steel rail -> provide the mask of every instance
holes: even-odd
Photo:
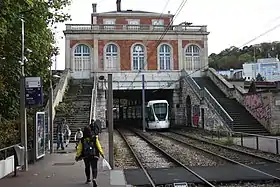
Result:
[[[169,132],[183,136],[194,140],[200,141],[204,143],[216,146],[221,147],[228,150],[238,152],[238,153],[246,155],[260,159],[261,159],[265,160],[269,162],[276,163],[280,164],[280,162],[272,159],[270,158],[263,157],[259,155],[256,155],[252,153],[248,153],[248,152],[237,149],[223,145],[218,143],[212,142],[207,141],[201,138],[194,137],[190,135],[185,134],[180,132],[175,132],[177,131],[170,130]]]
[[[131,146],[127,140],[127,139],[122,132],[118,129],[115,130],[120,134],[120,135],[125,142],[128,147],[133,155],[133,156],[137,162],[137,163],[141,169],[142,169],[149,181],[152,186],[152,187],[156,187],[156,185],[149,174],[144,166],[141,162],[140,160]]]
[[[270,174],[254,168],[247,165],[234,160],[215,153],[210,151],[196,146],[185,142],[185,141],[180,140],[171,136],[172,135],[168,135],[161,133],[157,133],[160,135],[176,141],[183,144],[196,149],[207,153],[223,159],[230,162],[244,167],[254,171],[258,172],[262,174],[278,180],[280,181],[280,178],[276,176]],[[198,141],[200,141],[199,139]]]
[[[160,152],[164,155],[170,160],[182,167],[194,175],[204,183],[208,186],[213,187],[215,187],[215,185],[214,185],[198,174],[185,165],[168,153],[159,147],[146,137],[143,134],[132,129],[129,130],[132,132],[133,132],[144,140],[151,145]]]

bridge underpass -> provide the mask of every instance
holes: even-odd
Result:
[[[114,124],[117,125],[132,125],[141,126],[142,122],[142,90],[114,90],[113,93],[113,108],[114,106],[113,114]],[[170,110],[169,108],[170,114],[171,114],[170,119],[175,118],[172,116],[173,96],[173,89],[165,89],[167,90],[159,89],[155,90],[151,89],[149,90],[145,90],[145,106],[151,100],[167,100],[169,104]]]

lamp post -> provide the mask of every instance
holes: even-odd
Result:
[[[22,23],[21,27],[22,33],[22,42],[21,61],[21,68],[20,87],[20,114],[21,132],[21,143],[24,148],[24,168],[23,166],[24,171],[28,171],[28,167],[27,148],[27,128],[26,115],[25,96],[25,72],[24,68],[25,64],[25,58],[24,54],[25,50],[24,41],[24,21],[22,17],[21,19],[21,23]]]

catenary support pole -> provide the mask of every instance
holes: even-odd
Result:
[[[114,131],[113,124],[113,97],[112,80],[112,74],[108,74],[108,106],[107,110],[108,114],[108,119],[109,141],[109,163],[112,168],[113,170],[114,168],[114,158],[113,141],[113,135]]]
[[[52,78],[52,71],[50,66],[50,81],[49,98],[49,117],[50,133],[50,154],[52,154],[54,150],[53,148],[54,140],[54,135],[53,118],[53,95]]]
[[[145,78],[143,73],[142,75],[142,116],[143,114],[142,119],[142,124],[143,132],[145,132],[145,117],[146,119],[145,114]]]
[[[25,64],[25,58],[24,51],[25,53],[24,37],[25,33],[24,32],[24,21],[25,20],[21,19],[22,25],[22,42],[21,61],[21,70],[20,89],[20,113],[21,131],[21,143],[24,148],[24,164],[23,169],[24,171],[28,171],[28,167],[27,148],[27,128],[26,115],[25,96],[25,72],[24,68]]]

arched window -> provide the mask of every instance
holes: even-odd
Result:
[[[133,64],[133,70],[137,70],[144,69],[144,64],[145,66],[144,61],[145,57],[144,46],[139,44],[135,44],[137,45],[133,46],[132,56]]]
[[[171,47],[169,46],[170,45],[164,44],[160,46],[159,53],[159,69],[162,70],[170,70],[171,68]]]
[[[115,69],[117,69],[118,59],[118,47],[114,44],[111,44],[107,45],[105,52],[105,69],[117,70]]]
[[[90,48],[87,46],[83,44],[79,44],[75,49],[74,54],[74,71],[79,71],[90,70]]]
[[[196,70],[200,68],[200,48],[198,46],[194,45],[191,45],[187,47],[185,52],[186,66],[186,70]]]

